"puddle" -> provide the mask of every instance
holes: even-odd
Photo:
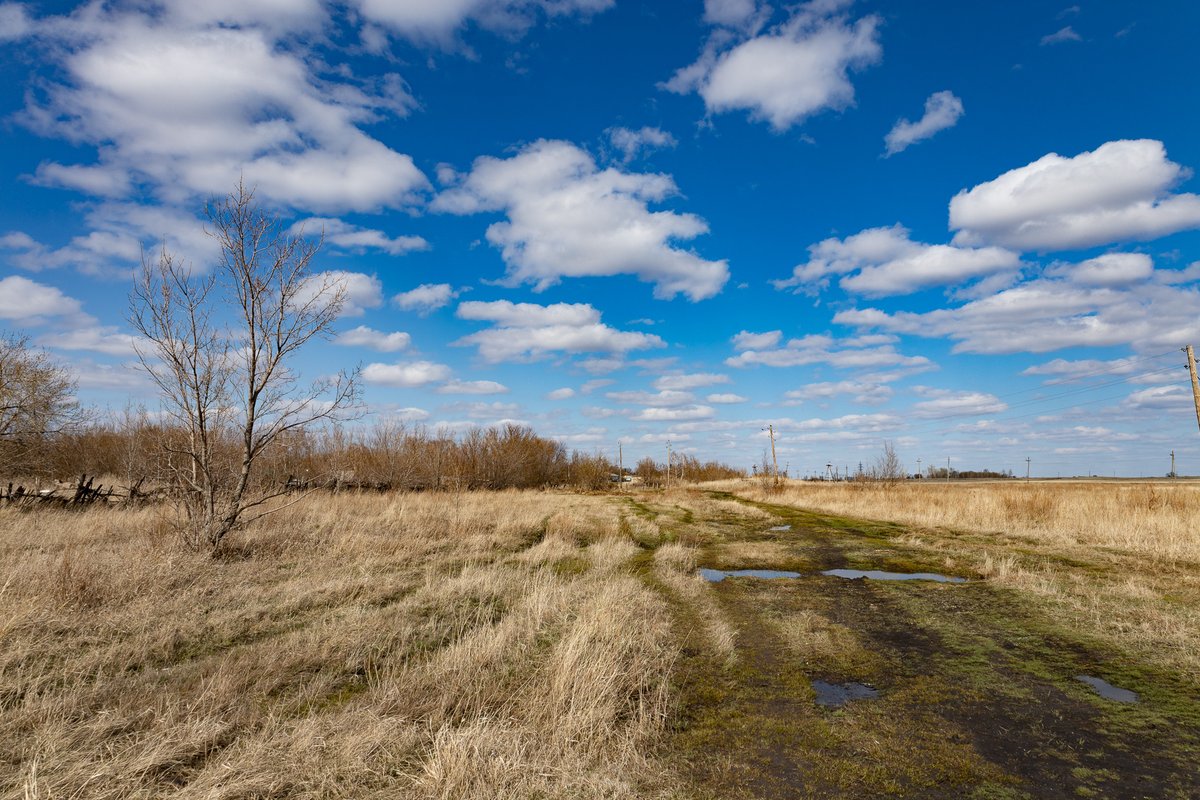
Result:
[[[967,578],[949,576],[933,573],[899,573],[876,570],[832,569],[821,572],[822,575],[839,577],[849,579],[896,580],[922,580],[949,583],[961,583],[966,582]]]
[[[816,704],[826,708],[837,708],[853,700],[872,699],[878,698],[879,694],[878,690],[863,684],[852,682],[833,684],[824,681],[816,680],[811,682],[816,695]]]
[[[793,527],[790,525],[781,525],[769,528],[768,531],[774,532],[781,531],[790,531]]]
[[[1101,678],[1087,675],[1076,675],[1075,679],[1089,685],[1102,697],[1106,699],[1124,703],[1139,703],[1139,696],[1133,691],[1116,687]]]
[[[802,573],[776,570],[753,569],[725,571],[706,568],[702,568],[697,571],[708,582],[720,582],[726,578],[741,577],[747,577],[763,579],[800,578]]]

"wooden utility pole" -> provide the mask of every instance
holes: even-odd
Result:
[[[771,444],[771,448],[774,476],[774,482],[777,486],[779,482],[779,474],[776,455],[774,432],[773,431],[773,424],[769,424],[768,428]]]
[[[949,484],[950,480],[950,470],[951,458],[948,456],[947,460],[946,483]]]
[[[1026,482],[1030,481],[1030,469],[1031,459],[1029,456],[1025,459],[1027,463],[1027,467]]]
[[[1177,478],[1175,457],[1175,452],[1173,449],[1170,453],[1171,459],[1171,465],[1170,478]]]
[[[619,454],[619,471],[618,475],[619,479],[619,490],[623,491],[624,476],[623,463],[623,445],[619,440],[618,444]]]
[[[1197,376],[1197,370],[1193,348],[1190,344],[1183,348],[1186,354],[1188,367],[1190,375],[1198,426],[1200,426],[1200,381]]]
[[[666,471],[666,487],[668,490],[670,486],[671,468],[671,445],[669,440],[667,440],[666,445],[667,454]]]

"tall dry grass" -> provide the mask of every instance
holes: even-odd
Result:
[[[1168,482],[1109,483],[1075,482],[970,482],[834,483],[793,481],[777,493],[769,493],[750,483],[729,484],[741,494],[755,499],[816,509],[853,517],[890,521],[925,528],[945,528],[986,532],[1007,540],[1018,540],[1055,549],[1104,548],[1160,563],[1200,562],[1200,483]]]
[[[649,755],[668,710],[667,683],[675,656],[665,605],[626,568],[637,548],[622,531],[619,508],[603,497],[508,492],[446,494],[312,496],[243,535],[221,562],[181,551],[155,508],[72,513],[0,511],[0,796],[43,798],[235,797],[414,798],[638,797],[651,792],[645,776],[660,772]]]

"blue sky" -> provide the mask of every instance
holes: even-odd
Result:
[[[1164,474],[1174,448],[1182,473],[1200,473],[1200,443],[1180,346],[1200,342],[1200,100],[1189,56],[1200,8],[1189,2],[816,2],[791,7],[746,0],[656,3],[627,0],[224,0],[206,3],[146,0],[82,5],[0,3],[0,328],[26,333],[76,371],[84,400],[115,409],[155,399],[132,365],[135,343],[122,316],[140,248],[165,246],[205,270],[213,253],[201,223],[203,203],[244,177],[285,220],[327,235],[317,269],[336,273],[350,296],[338,340],[315,347],[301,367],[313,376],[360,364],[370,413],[453,430],[515,419],[580,449],[664,459],[665,446],[746,466],[762,458],[768,423],[777,427],[780,464],[798,476],[874,460],[888,439],[906,462],[1024,471],[1027,456],[1035,474]]]

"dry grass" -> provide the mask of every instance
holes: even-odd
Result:
[[[740,495],[760,501],[820,511],[846,517],[894,522],[911,527],[897,541],[943,563],[947,572],[982,575],[995,584],[1012,588],[1049,610],[1054,617],[1159,664],[1200,681],[1200,484],[1180,482],[1018,482],[863,484],[791,483],[778,493],[768,494],[749,482],[722,485]]]
[[[511,492],[439,495],[313,496],[238,538],[236,550],[219,562],[179,551],[156,509],[0,515],[0,796],[43,798],[233,797],[612,798],[646,796],[645,776],[662,773],[649,756],[668,711],[667,684],[674,658],[667,608],[625,565],[638,548],[621,531],[619,507],[605,498]]]

